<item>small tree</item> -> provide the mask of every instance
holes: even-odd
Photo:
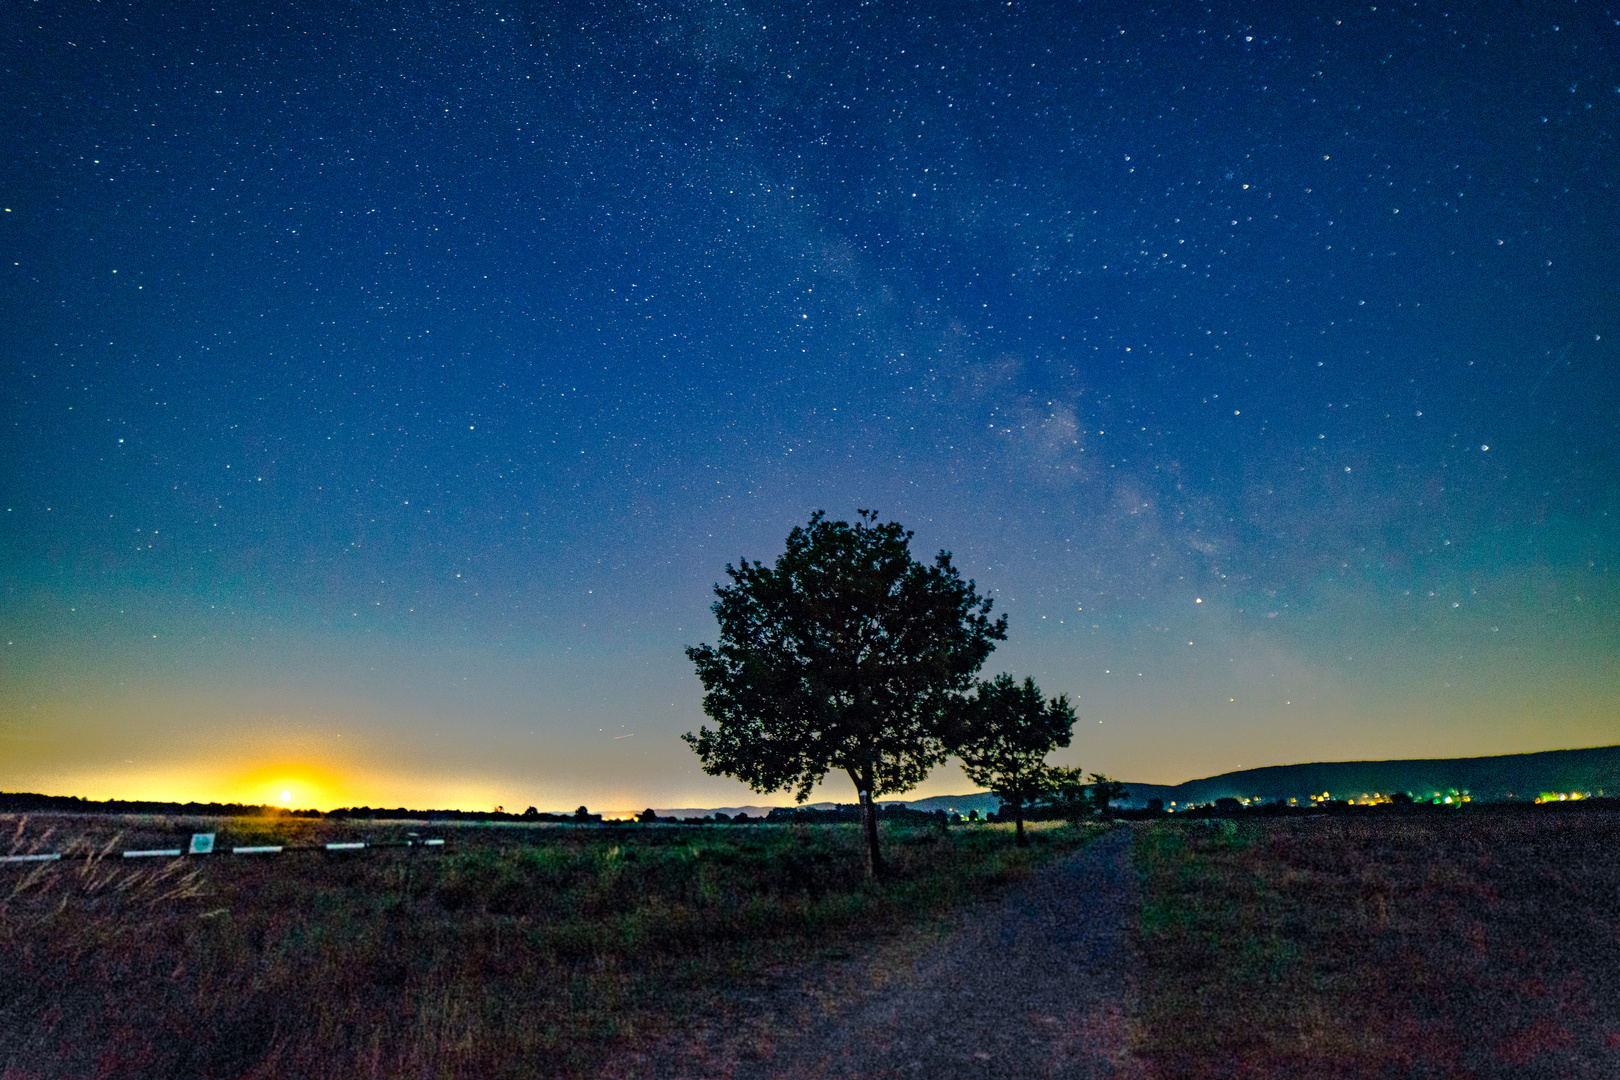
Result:
[[[1072,823],[1091,817],[1094,808],[1090,800],[1088,786],[1085,781],[1083,769],[1077,766],[1071,767],[1053,767],[1048,772],[1049,788],[1045,798],[1046,804]]]
[[[1099,814],[1106,817],[1111,815],[1111,803],[1115,800],[1127,798],[1130,794],[1123,784],[1098,773],[1091,774],[1090,797]]]
[[[881,872],[875,799],[914,787],[946,754],[942,730],[951,703],[967,690],[997,640],[1005,640],[1005,618],[990,621],[991,603],[952,567],[949,552],[940,552],[930,567],[913,559],[908,544],[913,534],[896,523],[877,524],[875,512],[862,510],[854,523],[827,521],[820,510],[788,536],[786,550],[773,567],[746,561],[725,568],[734,583],[715,587],[720,643],[687,649],[704,687],[703,709],[717,724],[685,735],[709,774],[736,776],[761,793],[791,788],[801,803],[831,769],[846,772],[860,795],[869,876]]]
[[[1072,822],[1083,820],[1109,811],[1111,801],[1125,797],[1129,794],[1124,785],[1098,773],[1092,773],[1088,783],[1082,768],[1077,767],[1056,767],[1049,770],[1048,777],[1050,786],[1045,798],[1046,803]]]
[[[1053,782],[1052,770],[1045,764],[1045,757],[1055,748],[1069,746],[1075,714],[1065,695],[1046,701],[1031,677],[1018,684],[1011,675],[1003,673],[979,685],[976,696],[961,703],[951,735],[951,749],[962,761],[965,774],[975,783],[990,789],[1004,802],[1002,814],[1011,806],[1017,843],[1025,846],[1024,810],[1050,792]]]

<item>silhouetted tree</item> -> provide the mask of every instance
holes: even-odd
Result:
[[[1123,784],[1098,773],[1092,773],[1090,779],[1089,796],[1098,813],[1105,817],[1111,815],[1111,805],[1113,801],[1127,798],[1130,794]]]
[[[1044,801],[1046,805],[1071,822],[1077,822],[1091,817],[1095,809],[1090,799],[1082,767],[1050,767],[1047,774],[1048,788]]]
[[[1012,815],[1017,845],[1027,844],[1024,828],[1024,809],[1046,795],[1052,788],[1052,774],[1044,759],[1053,749],[1069,745],[1076,714],[1065,695],[1046,701],[1031,677],[1018,684],[1010,674],[1003,673],[980,684],[974,697],[963,700],[955,711],[948,740],[949,749],[962,760],[964,773],[975,783],[988,788],[1002,800],[1001,816]]]
[[[877,524],[875,512],[861,510],[855,523],[827,521],[819,510],[804,527],[794,527],[774,568],[746,560],[725,568],[733,584],[715,587],[720,643],[687,649],[705,689],[703,708],[717,726],[684,735],[710,774],[735,776],[760,793],[792,788],[801,803],[831,769],[846,772],[860,795],[869,876],[881,872],[875,799],[914,787],[946,753],[941,731],[949,704],[963,693],[997,641],[1005,639],[1005,619],[989,620],[990,605],[940,551],[931,567],[914,560],[908,547],[912,534],[897,523]]]
[[[1099,814],[1106,814],[1113,800],[1128,797],[1128,792],[1124,785],[1098,773],[1091,773],[1089,781],[1085,778],[1084,769],[1077,767],[1054,767],[1048,770],[1049,786],[1046,803],[1072,822],[1087,819]]]

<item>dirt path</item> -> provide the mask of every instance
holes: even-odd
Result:
[[[899,981],[821,1029],[779,1048],[771,1061],[740,1067],[738,1077],[845,1078],[1091,1078],[1129,1075],[1126,1022],[1136,966],[1130,930],[1137,909],[1135,876],[1129,864],[1130,829],[1120,829],[1104,837],[1078,857],[1044,869],[1000,901],[983,905],[955,935],[920,959],[909,979]]]
[[[868,1080],[917,1077],[932,1080],[1084,1080],[1142,1075],[1127,1053],[1127,1023],[1138,965],[1131,932],[1138,910],[1136,876],[1130,864],[1131,830],[1124,827],[1104,836],[1079,855],[1043,869],[1003,897],[968,910],[950,936],[921,952],[901,974],[885,979],[882,986],[789,1034],[778,1027],[769,1040],[743,1039],[749,1048],[723,1050],[709,1039],[707,1053],[640,1060],[646,1076],[748,1080]]]

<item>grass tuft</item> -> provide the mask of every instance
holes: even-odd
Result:
[[[1158,822],[1137,829],[1134,854],[1142,883],[1141,943],[1145,967],[1141,1012],[1135,1019],[1135,1052],[1163,1080],[1408,1075],[1620,1075],[1620,999],[1594,990],[1620,982],[1620,863],[1611,857],[1620,834],[1620,815],[1604,812],[1549,816],[1482,810],[1463,815],[1358,819],[1262,819],[1218,824]]]
[[[80,818],[73,858],[20,873],[0,903],[0,935],[13,964],[0,966],[0,1028],[19,1036],[0,1050],[0,1068],[45,1077],[95,1074],[110,1060],[145,1063],[126,1075],[535,1077],[594,1075],[610,1057],[701,1021],[748,1013],[759,988],[780,973],[819,958],[858,954],[887,933],[929,922],[1085,842],[1095,831],[1058,826],[1032,830],[1030,848],[1016,849],[1007,827],[884,827],[891,874],[876,884],[865,879],[859,830],[852,825],[691,828],[457,827],[443,853],[408,849],[169,860],[129,867],[109,855],[125,841]],[[396,837],[422,824],[269,823],[247,819],[207,825],[223,845]],[[123,822],[141,844],[185,833],[189,822],[142,819]],[[51,822],[18,822],[13,845],[52,843]]]

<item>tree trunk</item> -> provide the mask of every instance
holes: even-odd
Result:
[[[875,802],[872,795],[870,777],[863,777],[856,780],[859,791],[864,836],[866,843],[866,872],[869,879],[879,877],[883,872],[883,867],[879,844]]]
[[[1027,846],[1028,842],[1025,834],[1024,823],[1024,806],[1022,800],[1014,801],[1015,831],[1015,841],[1017,846]]]

